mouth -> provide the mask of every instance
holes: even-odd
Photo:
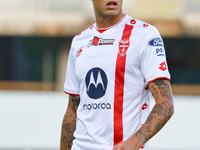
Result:
[[[116,7],[117,3],[116,1],[111,1],[106,4],[108,5],[115,5]]]
[[[111,1],[107,3],[107,7],[110,9],[115,9],[117,6],[118,5],[116,1]]]

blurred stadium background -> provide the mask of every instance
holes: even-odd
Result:
[[[90,26],[94,21],[92,2],[88,0],[0,0],[0,150],[59,150],[60,134],[62,119],[67,106],[68,95],[62,93],[68,54],[73,36]],[[124,0],[124,12],[135,18],[145,21],[157,27],[161,34],[164,40],[169,68],[172,78],[172,89],[174,94],[175,106],[175,114],[172,119],[160,133],[151,140],[150,146],[150,150],[200,150],[199,134],[200,118],[199,120],[200,110],[198,107],[200,106],[200,0]]]

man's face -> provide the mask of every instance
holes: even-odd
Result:
[[[122,13],[122,1],[124,0],[93,0],[93,3],[95,14],[103,17],[110,17],[118,15],[120,13]]]

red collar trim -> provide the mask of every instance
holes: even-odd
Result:
[[[103,33],[105,31],[109,29],[105,28],[107,29],[100,29],[96,28],[96,29],[98,32]]]
[[[126,14],[124,14],[122,18],[119,22],[112,26],[107,28],[97,28],[95,25],[95,28],[98,32],[103,33],[104,31],[108,31],[107,30],[112,28],[116,26],[122,22],[126,16]]]

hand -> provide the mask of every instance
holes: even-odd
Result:
[[[134,144],[129,140],[125,141],[124,141],[120,143],[119,144],[114,146],[113,150],[138,150]]]

